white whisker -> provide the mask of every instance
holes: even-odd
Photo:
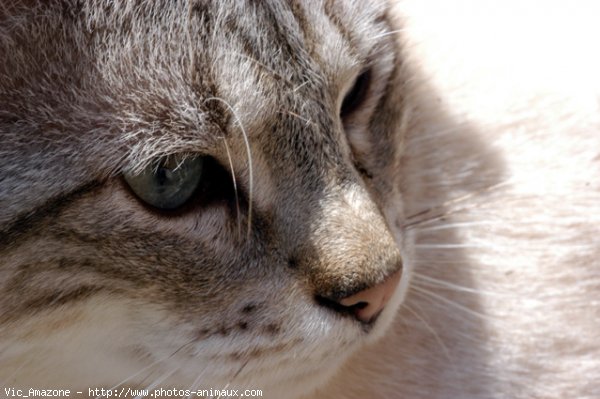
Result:
[[[505,296],[509,294],[505,294],[471,288],[457,285],[446,281],[440,280],[414,272],[413,273],[413,278],[414,276],[413,284],[420,284],[427,285],[435,287],[441,287],[450,289],[455,291],[469,293],[478,295],[493,296]]]
[[[165,359],[160,359],[149,365],[141,369],[137,372],[132,375],[131,375],[117,384],[112,387],[108,389],[108,393],[113,391],[120,386],[131,380],[156,365],[162,362],[168,358],[163,358]],[[101,394],[94,399],[100,399],[102,398]]]
[[[205,366],[200,370],[197,377],[192,384],[190,391],[195,392],[193,391],[197,391],[200,387],[199,382],[200,384],[200,382],[204,376],[206,371],[210,365],[210,363],[209,362],[205,362]],[[186,398],[189,399],[194,396],[193,395],[192,393],[191,395]]]
[[[479,195],[486,194],[496,189],[509,184],[511,182],[507,180],[473,192],[471,192],[458,198],[452,199],[436,206],[428,208],[408,216],[404,225],[404,228],[410,229],[416,226],[442,219],[447,216],[453,214],[466,210],[468,208],[454,208],[453,210],[451,206],[463,203],[470,199],[478,197]],[[478,204],[471,204],[468,209],[472,209],[478,207]],[[423,216],[423,219],[416,219]]]
[[[190,392],[196,392],[198,389],[198,385],[203,375],[203,371],[205,370],[202,370],[198,375],[198,376],[193,382],[190,387]],[[191,399],[194,394],[193,393],[189,393],[191,394],[187,396],[186,399]]]
[[[423,295],[432,299],[435,299],[463,311],[468,314],[474,317],[488,321],[490,317],[472,310],[466,307],[441,296],[416,285],[412,285],[411,289],[415,291],[415,293]]]
[[[205,102],[210,101],[218,101],[223,103],[230,111],[235,118],[237,123],[241,130],[244,141],[246,147],[249,172],[248,205],[249,203],[248,213],[247,234],[247,238],[250,238],[252,219],[253,193],[253,166],[250,143],[246,132],[242,124],[240,119],[237,114],[233,108],[228,102],[221,98],[217,97],[210,97],[205,99]]]
[[[454,261],[456,260],[439,260],[421,259],[417,259],[413,261],[415,264],[432,265],[460,265],[464,267],[467,267],[464,260]]]
[[[166,373],[161,377],[156,380],[151,384],[143,390],[149,392],[153,390],[161,383],[174,374],[179,370],[179,366],[171,371]],[[143,395],[139,395],[134,398],[136,399],[143,399],[144,397]]]
[[[193,340],[186,343],[179,347],[179,348],[169,355],[157,360],[149,365],[144,367],[137,372],[123,380],[109,389],[107,390],[110,392],[115,390],[115,389],[129,381],[143,373],[143,372],[172,357],[176,354],[186,346],[195,341]],[[101,394],[94,399],[101,399],[102,397]]]
[[[423,323],[426,328],[432,335],[436,341],[442,349],[447,359],[452,365],[450,353],[447,347],[443,342],[440,336],[430,324],[414,310],[405,303],[404,308],[408,311],[420,321]]]
[[[222,136],[226,150],[227,155],[232,178],[233,185],[236,204],[236,211],[237,219],[238,233],[241,237],[240,213],[239,198],[238,194],[236,178],[232,159],[229,147],[227,141],[226,137]]]
[[[441,224],[436,226],[424,227],[419,228],[419,231],[432,231],[461,228],[475,226],[490,225],[499,224],[498,222],[488,221],[479,221],[475,222],[461,222]]]
[[[242,371],[247,365],[249,363],[249,359],[245,361],[238,370],[229,381],[225,386],[224,389],[227,390],[232,384]],[[221,398],[221,393],[218,394],[220,395],[216,398]],[[214,398],[214,397],[215,396],[211,397]]]
[[[430,249],[452,249],[473,248],[488,248],[488,246],[472,244],[418,244],[414,246],[416,247],[414,248]]]

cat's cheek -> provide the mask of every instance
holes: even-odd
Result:
[[[86,300],[38,314],[36,318],[29,319],[25,324],[15,324],[14,329],[6,327],[3,331],[4,344],[1,370],[19,370],[19,380],[31,384],[32,380],[39,386],[53,386],[83,390],[93,386],[109,385],[117,379],[122,380],[124,376],[130,376],[142,369],[146,360],[136,352],[135,342],[144,342],[148,331],[139,320],[136,304],[126,299],[103,295],[98,295]],[[22,368],[23,364],[28,364],[28,368]]]

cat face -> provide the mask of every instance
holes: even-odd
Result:
[[[383,334],[406,290],[409,274],[405,259],[400,188],[402,137],[399,56],[393,34],[394,26],[386,4],[378,1],[288,2],[117,2],[113,3],[56,1],[6,7],[0,11],[0,47],[11,58],[0,61],[1,201],[0,326],[0,377],[24,364],[22,371],[14,374],[15,381],[84,386],[143,385],[152,379],[188,387],[250,386],[290,398],[320,384],[359,346]]]

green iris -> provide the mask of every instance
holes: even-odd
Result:
[[[124,177],[126,181],[137,196],[148,204],[159,209],[168,210],[173,210],[185,204],[192,196],[198,187],[202,178],[203,166],[203,157],[188,157],[183,159],[180,157],[172,156],[152,163],[145,168],[142,172],[137,174],[125,173]]]

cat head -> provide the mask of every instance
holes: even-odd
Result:
[[[0,48],[5,57],[0,61],[0,181],[1,321],[0,358],[5,365],[27,364],[16,380],[75,385],[143,384],[149,377],[190,387],[250,386],[291,397],[321,383],[354,350],[384,333],[403,297],[409,278],[402,227],[401,168],[403,117],[400,60],[389,6],[382,1],[353,1],[86,2],[64,1],[14,3],[0,9]]]

